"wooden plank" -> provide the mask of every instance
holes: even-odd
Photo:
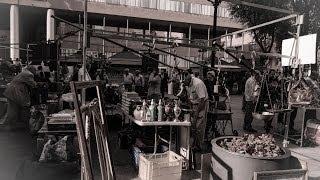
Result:
[[[84,176],[89,178],[88,179],[88,180],[92,180],[93,178],[93,172],[91,164],[91,160],[90,155],[88,149],[88,145],[86,141],[85,134],[85,132],[83,124],[82,114],[80,108],[80,104],[78,99],[77,94],[76,84],[73,82],[71,82],[71,92],[73,93],[75,110],[76,118],[76,123],[77,133],[78,139],[82,162],[83,167],[85,171]]]
[[[71,82],[71,87],[74,98],[75,97],[74,101],[75,105],[77,121],[77,131],[80,135],[79,142],[81,153],[81,157],[84,159],[83,164],[85,171],[84,177],[88,177],[89,180],[93,179],[93,176],[89,174],[92,173],[92,165],[90,161],[90,155],[88,149],[88,145],[85,138],[83,123],[82,124],[83,117],[82,115],[84,111],[91,114],[93,118],[94,128],[97,145],[99,162],[101,174],[102,176],[102,180],[116,180],[114,172],[113,163],[110,153],[109,146],[109,136],[107,128],[107,124],[105,121],[104,105],[101,100],[102,94],[101,96],[101,91],[99,86],[102,84],[101,81],[91,81],[89,82]],[[79,102],[77,98],[77,90],[84,89],[90,87],[96,87],[98,97],[89,103],[87,103],[80,107]],[[86,160],[89,159],[89,161]]]
[[[108,166],[108,180],[114,180],[116,179],[115,172],[114,170],[112,157],[110,155],[109,145],[110,143],[109,139],[108,126],[104,118],[105,116],[104,106],[104,102],[102,100],[101,102],[102,96],[101,90],[99,86],[96,86],[97,94],[99,101],[98,100],[100,112],[101,118],[101,122],[100,120],[102,127],[102,134],[104,138],[103,140],[104,144],[104,149],[107,156],[106,162]]]
[[[270,171],[254,172],[254,179],[252,180],[263,180],[267,179],[278,180],[305,180],[307,171],[306,169],[295,169],[291,170],[284,170]]]
[[[144,126],[191,126],[191,122],[183,122],[185,121],[181,122],[167,121],[155,121],[149,122],[137,120],[135,119],[131,119],[134,123],[138,125],[143,127]]]
[[[74,83],[75,89],[76,90],[88,88],[95,87],[99,85],[101,85],[102,82],[100,81],[84,81],[82,82],[79,81],[75,82],[71,82]]]

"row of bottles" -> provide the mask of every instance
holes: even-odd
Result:
[[[151,102],[150,106],[148,107],[146,100],[144,100],[141,109],[141,116],[143,120],[151,122],[152,121],[163,121],[166,119],[168,120],[169,114],[167,105],[164,105],[163,101],[160,99],[157,105],[156,104],[154,99],[152,99]],[[173,109],[172,110],[174,111],[175,121],[178,121],[179,116],[181,112],[178,101],[175,101],[175,104]]]

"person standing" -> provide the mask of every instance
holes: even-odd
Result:
[[[8,86],[3,94],[7,99],[8,101],[7,117],[7,121],[9,128],[9,129],[13,130],[21,127],[25,129],[28,129],[29,125],[30,113],[31,101],[31,97],[32,89],[36,87],[36,83],[34,79],[34,77],[36,73],[36,69],[33,66],[29,66],[16,76],[13,79]]]
[[[151,99],[155,99],[156,101],[160,99],[161,97],[161,79],[158,68],[155,68],[151,74],[150,73],[148,84],[149,84],[148,89],[148,98]]]
[[[131,73],[130,73],[128,68],[124,69],[123,81],[123,85],[124,85],[126,91],[130,92],[132,91],[132,87],[134,84],[134,75]]]
[[[207,77],[204,83],[205,83],[207,89],[209,100],[214,101],[212,100],[219,101],[219,95],[216,99],[216,95],[218,95],[214,93],[214,85],[216,84],[216,80],[214,71],[208,71],[207,73]]]
[[[192,123],[192,127],[193,141],[192,146],[194,149],[201,150],[203,145],[206,126],[207,120],[207,114],[209,106],[207,89],[204,83],[201,79],[194,77],[189,73],[187,71],[185,80],[184,85],[188,87],[189,91],[189,94],[190,102],[193,108],[193,117],[191,123]]]
[[[178,69],[176,68],[175,68],[172,70],[170,82],[172,82],[173,86],[173,94],[176,95],[177,95],[180,89],[180,74]]]
[[[256,133],[257,132],[256,130],[252,128],[252,124],[253,118],[252,114],[254,111],[256,99],[257,85],[258,85],[257,81],[259,76],[258,72],[255,72],[253,69],[251,72],[251,75],[246,82],[245,87],[245,113],[243,129],[248,132],[252,133]]]
[[[135,90],[135,92],[137,92],[141,98],[142,94],[143,96],[143,89],[145,85],[144,77],[141,74],[140,70],[136,70],[134,78]]]
[[[169,79],[168,74],[166,71],[166,70],[163,69],[161,73],[161,93],[163,98],[165,94],[165,92],[169,91],[168,90],[168,83]]]

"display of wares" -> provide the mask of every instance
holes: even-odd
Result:
[[[122,95],[121,105],[121,109],[126,113],[130,115],[132,115],[135,108],[136,103],[141,101],[141,99],[137,93],[135,92],[124,92]]]
[[[277,157],[284,154],[284,152],[276,143],[275,139],[270,135],[263,134],[259,136],[256,136],[252,134],[246,134],[242,137],[238,137],[230,139],[224,139],[226,140],[220,142],[220,146],[225,149],[231,152],[233,152],[241,154],[245,154],[258,157]]]

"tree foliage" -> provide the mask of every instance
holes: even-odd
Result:
[[[248,2],[270,6],[285,9],[292,10],[301,14],[305,14],[304,23],[302,27],[301,35],[305,35],[311,33],[315,33],[320,32],[320,0],[245,0]],[[263,52],[269,52],[273,49],[274,42],[277,44],[278,50],[281,45],[281,41],[292,36],[287,32],[296,32],[295,24],[295,20],[293,19],[290,21],[284,21],[257,29],[252,31],[255,41]],[[242,5],[231,4],[230,8],[231,14],[241,22],[250,27],[280,18],[286,16],[286,14],[276,12]]]

